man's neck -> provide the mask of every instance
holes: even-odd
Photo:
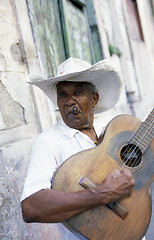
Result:
[[[92,128],[88,128],[80,130],[81,132],[85,134],[93,141],[98,141],[98,138],[96,133],[93,127]]]

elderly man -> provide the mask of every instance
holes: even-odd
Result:
[[[45,79],[32,75],[30,84],[31,83],[41,88],[44,92],[58,107],[62,118],[50,129],[40,134],[34,146],[31,160],[27,176],[24,187],[21,201],[24,221],[29,222],[60,223],[78,214],[102,204],[107,204],[127,197],[131,195],[134,185],[134,181],[130,172],[128,169],[116,170],[112,171],[100,185],[79,191],[73,192],[57,191],[52,188],[52,181],[53,175],[60,165],[67,159],[73,155],[84,150],[92,148],[96,146],[99,138],[99,134],[93,126],[94,114],[105,111],[113,106],[118,100],[121,87],[121,82],[117,71],[107,62],[101,61],[92,66],[88,63],[82,60],[73,58],[69,58],[59,66],[57,77],[50,79]],[[73,234],[66,229],[62,225],[64,234],[61,239],[86,239],[84,236],[75,232]]]

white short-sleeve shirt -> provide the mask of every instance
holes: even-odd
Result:
[[[52,177],[54,173],[63,162],[71,156],[81,151],[94,147],[95,145],[89,137],[78,130],[70,128],[64,123],[61,118],[57,124],[56,124],[50,129],[40,134],[36,141],[33,149],[30,163],[22,194],[21,201],[33,194],[42,189],[51,188]]]
[[[88,149],[95,147],[95,145],[89,137],[78,130],[70,128],[64,123],[62,119],[60,119],[57,124],[51,127],[51,129],[47,130],[40,134],[35,143],[34,146],[28,171],[23,190],[22,194],[21,201],[33,194],[43,189],[51,188],[53,174],[64,161],[76,153]],[[59,224],[58,227],[63,236],[62,240],[67,239],[65,240],[70,240],[87,239],[77,233],[74,235],[69,231],[61,224]],[[100,134],[97,132],[98,136]]]

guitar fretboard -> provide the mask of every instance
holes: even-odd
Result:
[[[154,124],[153,126],[154,118],[154,109],[153,109],[147,118],[141,125],[131,140],[130,143],[134,144],[138,146],[142,152],[143,154],[147,148],[152,140],[154,136]]]

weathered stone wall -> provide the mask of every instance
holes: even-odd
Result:
[[[27,240],[40,239],[48,240],[52,235],[51,239],[60,239],[60,234],[55,225],[39,224],[25,224],[22,219],[20,204],[20,200],[21,192],[30,157],[31,149],[33,143],[39,132],[51,126],[56,120],[55,113],[52,105],[39,89],[30,87],[25,80],[27,72],[42,72],[41,65],[41,59],[38,58],[32,33],[27,9],[26,0],[1,0],[0,3],[0,239],[5,240],[13,239],[14,240],[23,239]],[[154,94],[153,96],[154,86],[153,81],[154,71],[153,38],[153,17],[150,5],[150,1],[137,1],[144,35],[144,43],[137,42],[130,38],[126,22],[127,14],[126,7],[123,0],[93,0],[94,3],[104,56],[107,58],[111,58],[108,47],[111,44],[118,47],[122,53],[121,58],[114,54],[112,58],[117,64],[121,70],[124,83],[122,94],[119,103],[110,111],[96,117],[97,124],[105,125],[112,117],[118,113],[132,113],[143,119],[149,112],[153,106]],[[127,95],[130,95],[132,102],[130,105],[127,100]]]
[[[20,206],[20,199],[24,181],[30,157],[31,149],[36,137],[40,131],[51,126],[53,119],[51,119],[52,105],[51,107],[43,93],[36,88],[32,88],[25,81],[27,72],[40,72],[40,66],[36,52],[31,30],[26,3],[26,1],[16,0],[1,0],[0,4],[0,84],[0,239],[4,240],[39,239],[48,239],[48,233],[57,239],[58,239],[57,234],[59,235],[55,225],[52,225],[52,232],[48,226],[49,225],[34,224],[28,225],[23,222]]]
[[[8,0],[0,2],[0,58],[0,146],[1,150],[0,155],[0,227],[0,239],[22,239],[22,225],[20,207],[20,196],[24,178],[27,167],[31,145],[38,132],[36,122],[35,113],[30,90],[29,86],[25,83],[25,75],[27,68],[26,59],[22,39],[19,30],[16,15],[14,3]]]

